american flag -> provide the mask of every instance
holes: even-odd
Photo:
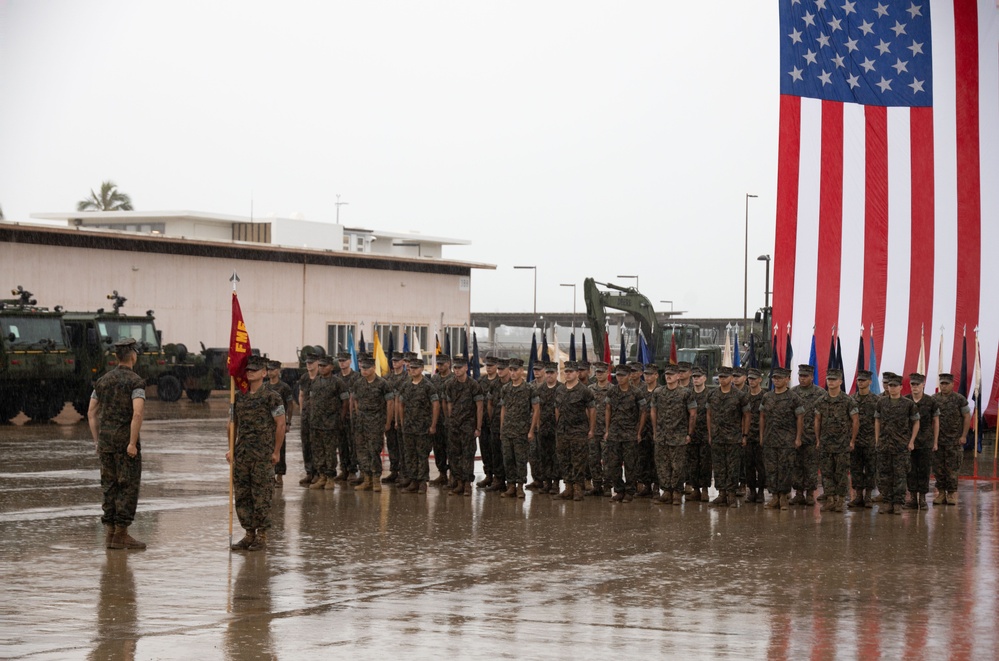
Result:
[[[999,254],[999,11],[994,0],[780,0],[780,112],[773,315],[781,347],[789,331],[795,354],[806,355],[813,334],[824,347],[835,326],[848,346],[873,332],[880,368],[904,375],[916,370],[923,332],[936,333],[942,326],[948,343],[942,364],[958,373],[962,335],[980,326],[984,392],[989,393],[999,340],[999,307],[995,301]],[[927,375],[928,393],[936,386],[936,373]],[[851,383],[855,366],[850,364],[845,379]],[[936,365],[941,357],[932,354],[926,363]]]

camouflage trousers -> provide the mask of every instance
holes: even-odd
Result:
[[[448,452],[449,462],[453,477],[459,480],[470,482],[474,480],[474,459],[476,444],[474,422],[472,427],[465,426],[451,427],[448,431]]]
[[[682,491],[686,472],[687,449],[685,445],[670,445],[664,440],[655,441],[654,454],[658,483],[661,488],[670,491]]]
[[[361,420],[355,420],[356,431],[355,440],[359,468],[364,472],[379,476],[382,471],[382,464],[381,453],[384,446],[384,425],[379,423]]]
[[[300,418],[300,433],[302,452],[304,471],[310,476],[315,476],[316,472],[312,447],[311,442],[311,429],[307,414],[303,414]]]
[[[498,478],[502,481],[506,481],[506,474],[499,422],[498,419],[490,423],[488,450],[492,457],[492,475]]]
[[[933,452],[931,448],[916,448],[910,452],[910,466],[906,479],[908,491],[919,494],[925,494],[929,492],[929,484]]]
[[[716,489],[720,491],[734,492],[738,486],[739,482],[743,452],[742,444],[724,443],[716,443],[712,448],[712,460],[714,471],[714,484]]]
[[[356,472],[358,466],[354,450],[354,444],[353,423],[349,419],[340,430],[339,439],[339,451],[340,459],[339,464],[346,472],[351,473]]]
[[[268,459],[258,460],[248,460],[242,457],[237,446],[233,477],[235,508],[241,527],[247,530],[268,530],[271,526],[271,506],[274,489],[274,481],[272,475],[272,465]]]
[[[848,493],[848,478],[851,458],[849,451],[835,452],[822,450],[820,460],[824,494],[835,496],[846,497]]]
[[[644,433],[642,442],[637,445],[637,465],[636,469],[638,482],[648,485],[658,482],[655,455],[655,440],[649,435]]]
[[[529,443],[526,435],[516,434],[507,432],[501,436],[506,478],[506,482],[524,484],[527,480],[527,464],[529,448]],[[537,444],[537,437],[533,443]]]
[[[330,478],[336,476],[337,460],[336,451],[340,436],[338,430],[326,429],[311,429],[312,459],[316,474]]]
[[[711,446],[702,441],[702,442],[691,443],[686,446],[687,456],[687,469],[688,475],[687,482],[695,489],[708,488],[711,484],[712,469],[711,460]]]
[[[535,441],[531,445],[529,452],[529,458],[531,470],[531,475],[534,480],[549,481],[557,481],[561,479],[560,462],[561,458],[557,450],[557,437],[554,431],[544,431],[536,433]]]
[[[636,491],[637,478],[638,444],[633,437],[626,439],[612,436],[604,444],[604,485],[612,485],[616,493],[629,493],[633,495]],[[623,480],[622,477],[622,464],[624,469]]]
[[[750,438],[744,450],[743,459],[743,465],[745,469],[746,479],[746,484],[750,489],[759,490],[763,490],[766,485],[766,472],[763,449],[758,440]]]
[[[135,458],[129,457],[126,452],[100,452],[100,476],[103,495],[102,508],[103,512],[102,521],[105,525],[129,526],[135,518],[141,475],[141,447]]]
[[[604,452],[604,447],[603,434],[598,429],[598,433],[595,433],[593,438],[588,441],[588,474],[595,484],[601,484],[603,478],[604,472],[602,464],[602,459]]]
[[[274,466],[274,471],[275,475],[285,475],[287,471],[286,454],[286,450],[287,442],[281,444],[279,455],[279,461]]]
[[[940,444],[934,458],[934,469],[936,488],[942,491],[958,491],[958,477],[963,459],[963,449],[961,445],[955,443],[946,445]]]
[[[396,427],[394,423],[385,434],[386,446],[390,462],[390,470],[394,472],[399,471],[402,465],[401,445],[400,440],[401,433]]]
[[[443,476],[446,475],[449,468],[447,447],[448,443],[447,434],[447,424],[442,415],[438,422],[437,431],[431,438],[435,464],[439,474]]]
[[[494,459],[493,455],[492,446],[493,439],[491,425],[488,417],[484,417],[482,425],[481,434],[479,438],[479,454],[481,458],[484,473],[487,478],[495,475]]]
[[[405,432],[402,436],[402,456],[405,463],[400,471],[403,477],[411,480],[424,481],[429,481],[429,457],[432,447],[432,439],[428,433]]]
[[[771,494],[789,494],[792,486],[792,475],[795,469],[796,451],[794,447],[763,447],[766,470],[766,485]]]
[[[905,449],[900,451],[878,450],[878,488],[885,504],[903,504],[906,490],[906,479],[910,465],[910,452]]]
[[[797,490],[814,490],[818,487],[819,450],[815,447],[816,443],[815,438],[809,439],[802,438],[802,446],[796,449],[794,471],[792,477],[792,487]]]
[[[856,490],[874,489],[876,485],[876,453],[874,447],[855,445],[854,449],[851,453],[851,459],[850,468],[852,487]]]
[[[567,483],[576,483],[580,484],[584,483],[588,462],[588,439],[586,434],[571,434],[561,433],[557,435],[556,444],[558,463],[561,473],[560,477]]]

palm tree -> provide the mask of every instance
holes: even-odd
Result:
[[[109,180],[102,182],[99,195],[92,190],[89,198],[79,201],[77,205],[77,211],[129,211],[133,210],[131,199],[128,195],[117,190],[116,184]]]

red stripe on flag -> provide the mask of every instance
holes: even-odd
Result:
[[[980,294],[981,236],[980,150],[979,117],[979,48],[977,2],[966,0],[954,0],[956,74],[957,210],[957,289],[954,335],[953,373],[957,374],[960,368],[961,348],[960,338],[966,327],[970,333],[978,323]],[[968,354],[969,364],[974,362],[973,344]]]
[[[820,203],[819,212],[819,235],[817,261],[815,324],[815,337],[826,337],[837,323],[839,310],[842,255],[843,165],[844,148],[843,103],[823,100],[822,106],[821,157]],[[819,384],[825,384],[826,361],[819,360],[818,370]]]
[[[801,128],[801,98],[782,94],[780,101],[777,203],[775,237],[773,301],[773,319],[779,330],[778,336],[782,338],[793,316],[794,286],[795,280],[797,227]],[[782,362],[786,359],[781,355]]]
[[[935,200],[934,172],[933,111],[929,106],[910,109],[911,195],[911,225],[909,313],[905,365],[905,375],[916,371],[924,325],[927,332],[932,333],[935,254],[934,204]]]
[[[887,293],[888,253],[888,171],[887,112],[886,107],[866,106],[865,111],[866,126],[865,137],[865,187],[866,191],[865,210],[864,277],[862,311],[862,323],[868,330],[868,337],[873,322],[875,344],[880,351],[883,346],[885,313]]]

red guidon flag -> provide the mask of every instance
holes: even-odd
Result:
[[[232,320],[229,347],[228,362],[228,372],[241,392],[248,392],[248,382],[246,378],[246,369],[251,350],[250,342],[241,311],[236,292],[234,291],[232,297]]]

